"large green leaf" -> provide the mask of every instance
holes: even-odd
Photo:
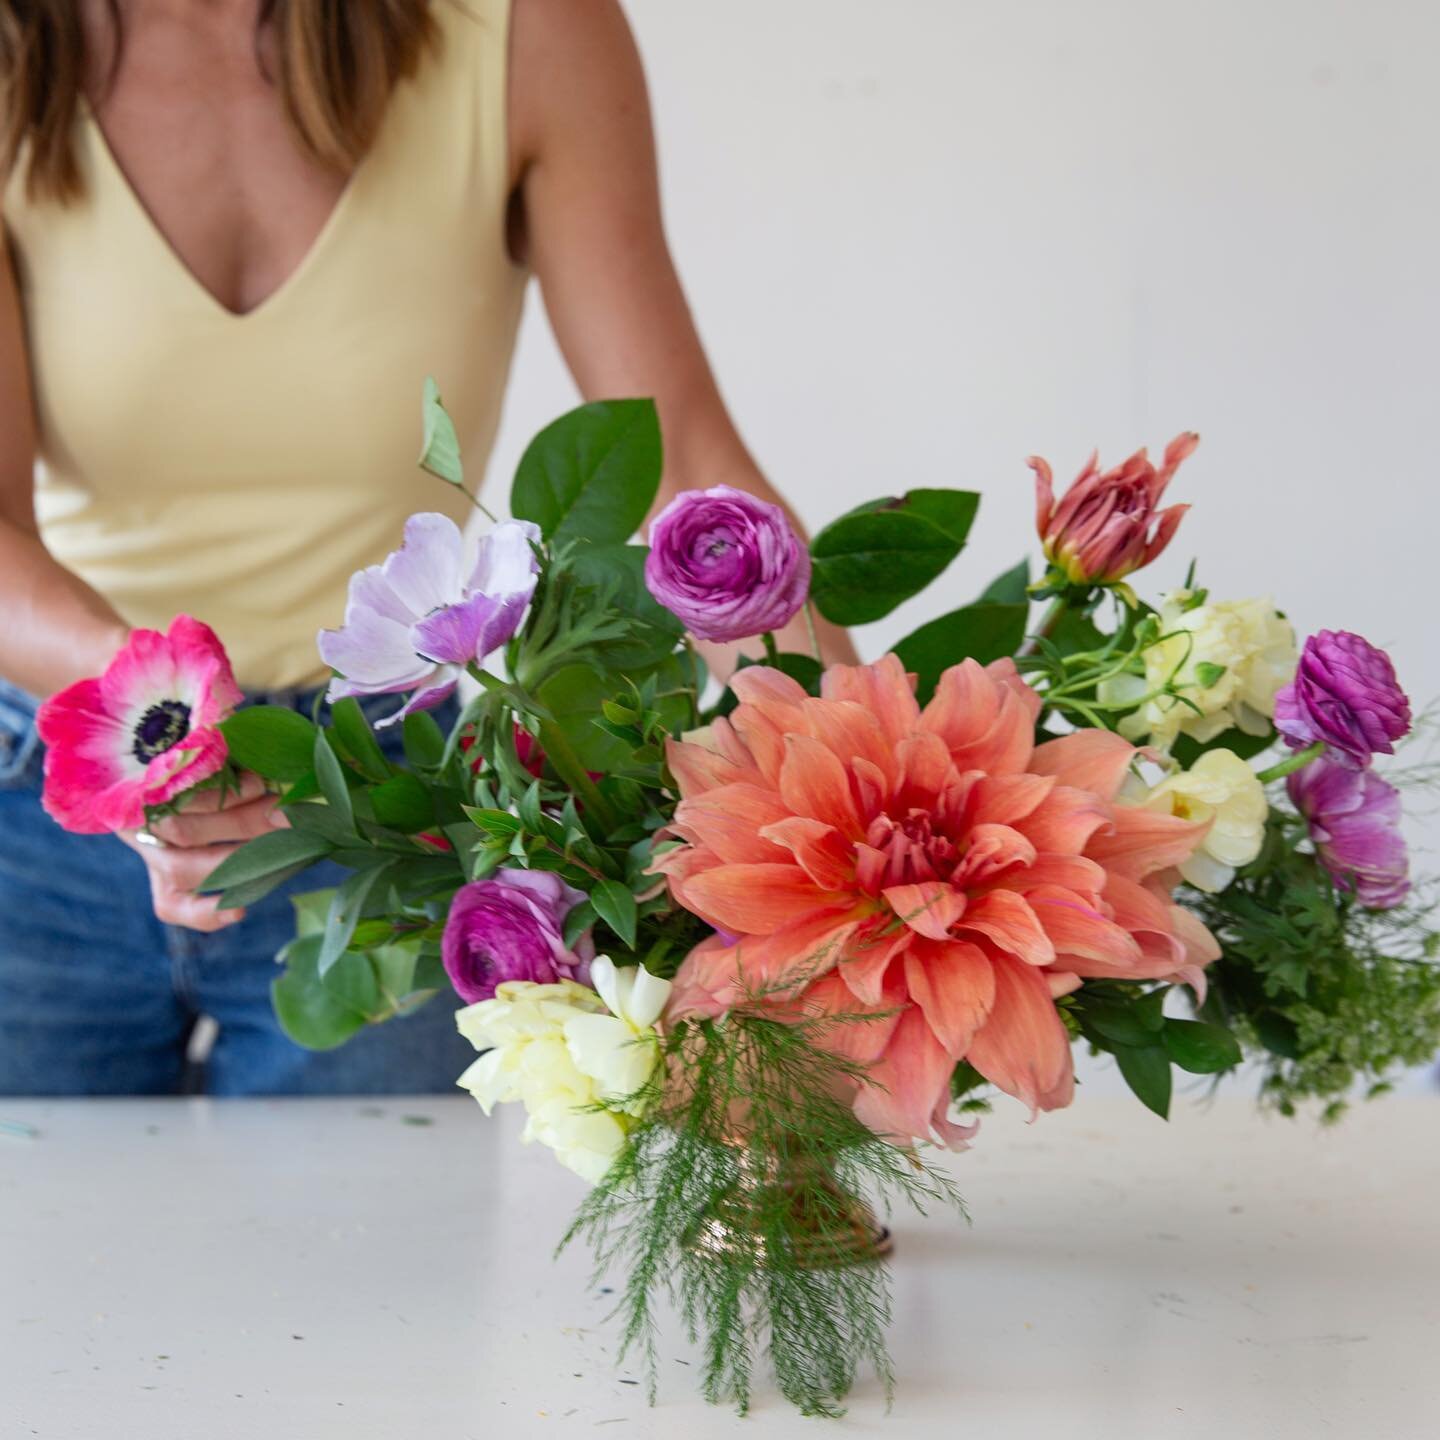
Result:
[[[377,822],[392,829],[410,834],[430,828],[437,822],[434,799],[428,787],[411,772],[400,771],[368,793]]]
[[[318,974],[317,964],[322,936],[313,933],[294,940],[280,954],[286,969],[271,985],[273,1008],[283,1030],[295,1043],[312,1050],[335,1049],[364,1027],[367,1018],[325,985]]]
[[[354,820],[352,803],[344,772],[327,736],[322,732],[317,732],[315,736],[313,759],[314,768],[323,797],[339,822],[348,828],[353,829]]]
[[[1172,1077],[1169,1054],[1164,1045],[1156,1043],[1144,1046],[1117,1046],[1114,1052],[1120,1072],[1133,1092],[1145,1105],[1162,1118],[1167,1119],[1172,1094]]]
[[[443,763],[446,749],[446,736],[433,716],[426,711],[412,711],[402,722],[402,737],[405,758],[409,764],[418,769],[435,769]]]
[[[203,893],[227,891],[246,882],[262,880],[297,866],[302,867],[327,857],[332,848],[329,841],[317,834],[292,829],[280,830],[253,839],[218,865],[197,888]]]
[[[590,403],[566,414],[536,435],[521,459],[510,495],[513,515],[537,524],[546,540],[585,539],[597,544],[624,542],[639,528],[657,493],[662,471],[661,435],[654,402],[645,398]]]
[[[936,578],[958,554],[962,543],[921,515],[903,507],[853,513],[822,529],[813,539],[811,597],[823,616],[838,624],[853,625],[881,619]]]
[[[590,893],[590,902],[595,912],[622,940],[632,950],[636,942],[637,909],[634,897],[629,888],[618,881],[603,878]]]
[[[919,676],[919,698],[922,704],[929,699],[942,672],[968,657],[986,665],[996,659],[1015,654],[1023,642],[1029,610],[1025,603],[978,602],[949,613],[925,624],[895,645],[894,649],[906,668]]]
[[[539,687],[535,698],[553,715],[555,722],[587,770],[607,774],[624,766],[631,760],[632,747],[602,730],[594,723],[601,716],[601,703],[613,697],[616,687],[615,680],[591,665],[573,664],[558,670]]]
[[[901,497],[883,497],[857,507],[846,515],[885,513],[907,513],[917,515],[928,521],[952,539],[958,547],[964,545],[977,513],[980,500],[979,493],[952,489],[922,488],[909,490]]]
[[[303,716],[288,708],[277,706],[249,706],[237,711],[220,724],[233,763],[266,779],[288,783],[297,780],[311,770],[317,728]]]
[[[1227,1070],[1241,1063],[1242,1053],[1238,1042],[1230,1031],[1218,1025],[1179,1019],[1167,1019],[1162,1032],[1163,1041],[1170,1058],[1181,1068],[1194,1074],[1212,1074]]]
[[[343,755],[353,762],[362,775],[371,781],[383,782],[391,775],[392,769],[377,741],[366,717],[355,699],[347,697],[334,703],[331,708],[331,719],[335,738]]]
[[[1028,604],[1028,586],[1030,582],[1030,568],[1028,557],[999,576],[988,585],[980,597],[982,601],[1016,604]]]
[[[322,980],[349,946],[373,887],[390,871],[393,862],[383,862],[351,874],[336,890],[332,897],[317,961],[317,968]]]

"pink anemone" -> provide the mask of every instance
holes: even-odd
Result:
[[[65,829],[81,833],[103,833],[143,826],[146,807],[163,804],[221,770],[228,751],[218,725],[241,701],[225,649],[209,627],[187,616],[179,616],[165,633],[137,628],[100,677],[79,681],[45,701],[38,714],[38,731],[46,747],[43,807]]]

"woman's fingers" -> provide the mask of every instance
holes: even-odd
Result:
[[[152,903],[156,917],[164,923],[203,932],[216,932],[237,923],[245,917],[244,909],[221,910],[217,899],[212,896],[202,896],[172,889],[152,871],[151,875]]]
[[[160,847],[139,843],[132,833],[121,832],[120,838],[140,855],[146,866],[150,883],[154,913],[164,923],[210,932],[225,928],[244,918],[244,909],[222,910],[216,897],[196,894],[196,890],[219,864],[240,848],[233,844],[192,847]]]
[[[215,810],[194,809],[163,818],[149,827],[149,832],[175,849],[235,844],[289,825],[275,798],[265,793],[262,786],[259,796],[242,801],[234,800],[223,809]]]
[[[288,820],[260,778],[247,772],[225,794],[215,790],[196,792],[185,799],[182,812],[159,819],[147,829],[162,845],[141,844],[131,832],[120,836],[145,862],[151,886],[154,913],[162,922],[205,932],[222,930],[244,918],[244,909],[221,909],[217,897],[195,893],[214,870],[246,841],[279,828],[288,828]]]

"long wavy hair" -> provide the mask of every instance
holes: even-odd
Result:
[[[429,0],[261,0],[256,40],[258,58],[261,31],[269,26],[275,48],[274,76],[287,118],[301,146],[322,164],[348,173],[373,142],[394,84],[415,72],[425,51],[439,42]],[[27,194],[68,203],[84,192],[73,141],[73,129],[91,59],[87,54],[79,0],[0,0],[0,176],[9,175],[24,157]],[[114,78],[125,38],[118,0],[105,0],[113,35],[106,83]]]

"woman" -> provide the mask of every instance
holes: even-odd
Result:
[[[269,1015],[272,957],[291,929],[285,897],[226,913],[193,889],[237,843],[284,822],[256,782],[216,810],[195,810],[124,841],[64,835],[41,814],[35,699],[102,668],[132,624],[163,628],[176,612],[197,614],[222,635],[247,693],[308,709],[321,679],[314,633],[339,619],[347,576],[393,549],[406,514],[457,499],[413,474],[421,380],[434,373],[476,469],[491,447],[528,273],[537,275],[561,349],[586,396],[654,394],[667,441],[666,491],[723,483],[771,494],[729,421],[690,319],[662,236],[647,99],[638,58],[616,0],[122,0],[76,0],[42,7],[0,0],[0,82],[10,263],[0,288],[0,762],[0,1093],[169,1092],[181,1084],[186,1037],[202,1012],[220,1025],[206,1076],[215,1093],[432,1089],[451,1085],[466,1052],[439,1003],[328,1056],[305,1055],[286,1042]]]

